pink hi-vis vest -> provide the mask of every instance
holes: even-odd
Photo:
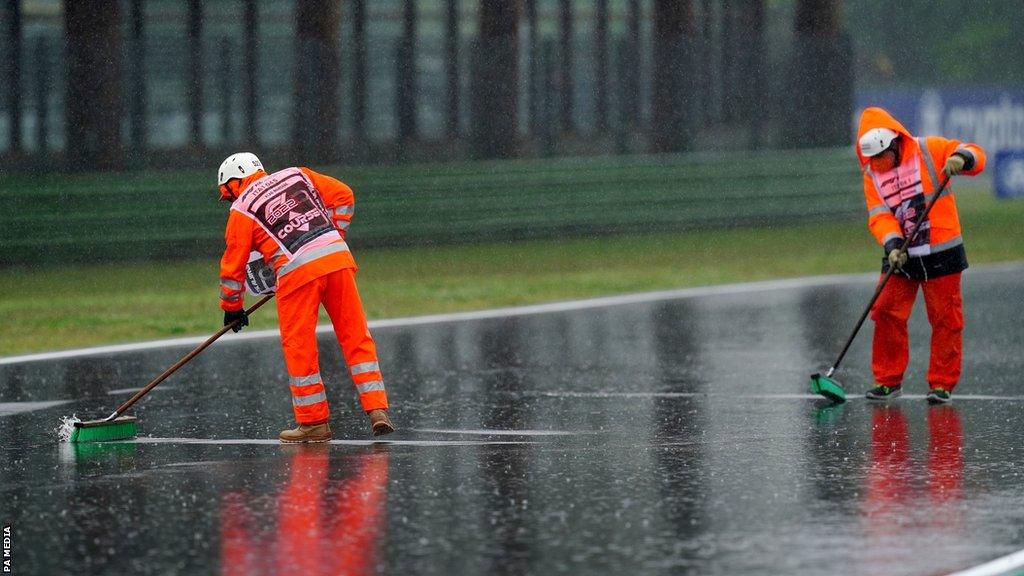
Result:
[[[322,246],[342,239],[335,228],[322,200],[309,178],[299,169],[293,167],[273,173],[249,186],[232,204],[231,209],[239,212],[256,222],[276,243],[289,260]]]
[[[887,207],[892,211],[900,225],[904,238],[909,237],[919,214],[926,208],[926,199],[922,182],[920,154],[914,153],[897,167],[883,173],[868,172]],[[919,232],[912,245],[907,248],[910,256],[924,256],[931,253],[930,238],[930,222],[926,220],[921,223]]]

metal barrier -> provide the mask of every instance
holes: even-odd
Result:
[[[837,149],[691,155],[620,156],[320,169],[350,184],[356,193],[356,214],[348,236],[353,247],[408,246],[532,238],[626,234],[705,228],[815,222],[862,216],[861,176],[849,149]],[[105,173],[77,175],[12,176],[0,184],[1,242],[0,265],[120,262],[217,256],[222,250],[227,205],[217,202],[210,171]]]

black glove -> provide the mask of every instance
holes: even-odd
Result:
[[[901,236],[900,238],[892,238],[886,242],[883,248],[884,252],[883,257],[883,261],[893,268],[893,272],[899,272],[906,263],[908,258],[907,252],[901,250],[904,240]]]
[[[227,326],[233,323],[235,323],[232,327],[233,332],[237,333],[245,326],[249,325],[248,317],[245,310],[240,310],[236,311],[225,311],[224,316],[224,325]]]

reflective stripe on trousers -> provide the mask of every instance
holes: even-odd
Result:
[[[303,376],[290,376],[289,386],[292,396],[293,410],[297,421],[301,424],[311,425],[326,422],[329,417],[329,408],[325,389],[319,371],[315,373]]]
[[[362,408],[366,411],[388,407],[374,341],[370,335],[356,285],[354,269],[346,268],[320,277],[277,299],[282,347],[288,372],[294,380],[317,375],[318,381],[312,385],[292,385],[293,397],[310,395],[325,391],[323,383],[319,381],[319,372],[316,327],[318,309],[322,303],[331,318],[338,342],[352,373],[352,379],[358,390]],[[326,398],[309,405],[318,408],[310,410],[306,405],[293,404],[296,420],[303,425],[327,420],[329,413]],[[379,382],[364,391],[357,388],[372,382]]]

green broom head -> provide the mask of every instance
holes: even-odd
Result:
[[[817,373],[811,375],[810,382],[811,392],[820,395],[836,403],[842,403],[846,401],[846,397],[844,389],[837,381]]]
[[[137,418],[133,416],[122,416],[110,421],[104,420],[82,421],[73,422],[73,428],[68,442],[73,443],[98,442],[130,439],[135,437],[138,431]]]
[[[137,451],[137,443],[112,441],[113,442],[80,442],[62,445],[62,449],[68,450],[67,460],[71,462],[87,462],[110,458],[117,459],[133,457]]]

